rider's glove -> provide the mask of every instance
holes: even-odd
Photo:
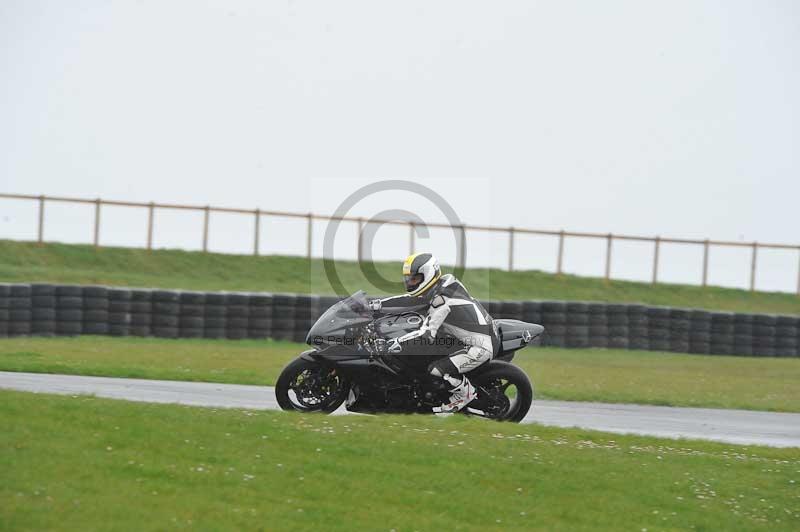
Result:
[[[398,339],[396,338],[389,340],[386,344],[386,351],[389,353],[396,354],[402,352],[402,346]]]
[[[379,299],[373,299],[368,302],[368,305],[371,310],[376,312],[381,310],[382,306],[382,301]]]

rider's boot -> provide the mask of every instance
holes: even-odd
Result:
[[[461,379],[455,378],[448,375],[444,375],[444,379],[454,386],[450,391],[451,395],[447,403],[432,409],[436,413],[442,413],[455,412],[462,409],[476,397],[476,389],[465,375],[460,375]]]

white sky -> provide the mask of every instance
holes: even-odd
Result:
[[[577,2],[219,1],[76,2],[0,0],[0,191],[329,213],[356,188],[379,179],[404,178],[424,184],[444,195],[466,223],[650,235],[800,243],[800,61],[800,3],[795,1]],[[46,239],[85,242],[91,240],[92,209],[48,206]],[[200,245],[201,215],[166,212],[157,216],[157,246],[196,248]],[[798,252],[760,252],[757,287],[793,291],[797,284]],[[145,213],[109,208],[103,214],[102,241],[109,244],[142,245],[145,237]],[[220,215],[212,218],[211,246],[215,251],[246,252],[252,247],[252,220]],[[699,248],[664,247],[660,271],[664,280],[698,283],[702,253]],[[749,250],[713,250],[710,282],[743,287],[749,279]],[[297,221],[265,222],[262,251],[303,254],[306,228]],[[0,199],[0,238],[35,238],[34,205]],[[445,221],[432,204],[405,193],[378,195],[352,212],[366,217],[389,207],[411,210],[430,221]],[[616,244],[612,274],[619,278],[650,279],[650,245]],[[565,269],[590,276],[603,274],[605,242],[567,242]],[[517,267],[552,270],[555,266],[555,240],[527,237],[517,239]],[[468,264],[506,266],[506,237],[470,236]],[[375,256],[399,260],[408,251],[407,230],[381,229]],[[434,231],[432,240],[421,245],[453,261],[451,233]],[[336,242],[342,256],[353,256],[353,234]],[[315,254],[321,254],[322,226],[315,227]]]

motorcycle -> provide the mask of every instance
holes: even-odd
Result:
[[[428,305],[423,303],[416,307],[371,309],[365,293],[360,291],[331,306],[316,322],[307,334],[306,341],[312,348],[302,353],[284,368],[277,381],[275,390],[277,401],[283,410],[332,413],[344,403],[348,411],[366,413],[430,413],[449,399],[449,390],[442,379],[434,378],[427,370],[428,362],[445,355],[432,345],[430,353],[420,354],[389,353],[388,342],[420,327]],[[468,377],[476,388],[477,396],[460,413],[501,421],[520,422],[528,412],[533,400],[533,386],[525,372],[511,363],[516,351],[539,341],[545,329],[540,325],[509,319],[496,319],[493,323],[499,339],[498,351],[492,359],[469,372]]]

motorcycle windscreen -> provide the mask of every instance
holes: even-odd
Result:
[[[360,291],[341,301],[332,306],[326,311],[322,315],[312,327],[307,335],[309,339],[318,336],[339,336],[344,334],[347,328],[366,323],[372,320],[372,312],[369,308],[365,293]]]

